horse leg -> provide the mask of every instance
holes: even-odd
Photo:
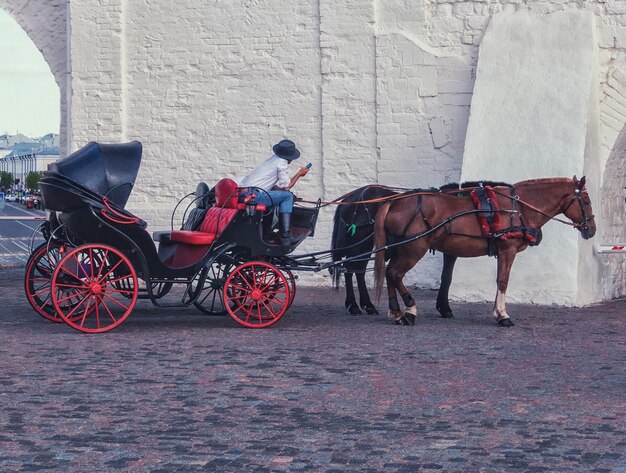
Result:
[[[508,286],[510,271],[516,255],[516,249],[512,247],[498,252],[497,279],[497,292],[493,310],[493,314],[499,325],[506,327],[510,327],[514,325],[506,311],[505,302],[506,291]]]
[[[443,318],[452,318],[454,317],[451,309],[449,305],[449,289],[451,284],[453,271],[457,257],[443,253],[443,266],[441,276],[441,281],[436,303],[436,308]]]
[[[387,278],[387,283],[389,303],[388,318],[394,321],[396,325],[404,324],[403,318],[403,314],[400,308],[398,301],[396,289],[389,284],[389,280]]]
[[[356,279],[360,297],[359,302],[362,309],[369,315],[378,315],[378,311],[374,305],[371,301],[367,287],[365,279],[365,272],[367,265],[367,261],[366,261],[358,265],[361,266],[355,272]]]
[[[428,247],[423,245],[414,247],[415,252],[399,251],[398,258],[392,258],[389,263],[387,269],[387,279],[388,287],[392,286],[398,290],[403,300],[405,307],[404,313],[400,312],[401,316],[398,320],[396,316],[396,323],[404,325],[414,325],[417,315],[417,307],[415,301],[404,284],[403,279],[405,275],[426,253]]]
[[[353,282],[353,273],[347,268],[345,275],[346,291],[345,307],[351,315],[361,315],[362,313],[357,304],[354,291]]]
[[[388,267],[385,274],[387,285],[388,298],[389,302],[388,318],[395,321],[394,322],[398,325],[402,323],[403,314],[400,308],[397,297],[397,292],[395,286],[389,276],[389,267]]]

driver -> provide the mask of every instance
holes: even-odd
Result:
[[[258,191],[254,200],[258,204],[263,204],[269,207],[273,205],[279,207],[279,235],[282,244],[289,244],[291,236],[291,216],[294,198],[290,190],[296,183],[300,177],[305,176],[310,170],[306,167],[302,167],[290,178],[288,172],[288,167],[291,162],[299,158],[300,152],[293,141],[285,139],[273,146],[273,154],[259,165],[247,175],[237,180],[244,196],[249,191],[245,188],[254,187],[262,189],[266,192]]]

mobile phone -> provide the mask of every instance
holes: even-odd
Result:
[[[309,162],[306,166],[307,169],[310,169],[312,167],[312,163]]]

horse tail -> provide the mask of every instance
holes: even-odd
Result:
[[[343,253],[339,250],[345,246],[343,232],[340,230],[342,206],[338,205],[334,215],[332,236],[331,239],[331,251],[333,264],[339,261],[343,258]],[[338,290],[339,288],[340,278],[341,272],[337,266],[333,266],[329,268],[332,279],[333,289]]]
[[[390,201],[381,206],[376,214],[374,226],[374,246],[375,250],[380,250],[375,253],[375,264],[374,268],[375,282],[374,280],[376,302],[379,303],[385,274],[385,251],[380,249],[387,245],[387,239],[385,227],[385,221],[391,206]]]

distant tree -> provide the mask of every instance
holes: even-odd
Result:
[[[10,188],[13,182],[13,177],[11,173],[5,171],[1,171],[3,172],[0,172],[0,186],[4,187],[8,189]]]
[[[38,191],[38,184],[40,180],[43,176],[43,171],[31,171],[26,175],[25,182],[26,188],[34,191]]]

